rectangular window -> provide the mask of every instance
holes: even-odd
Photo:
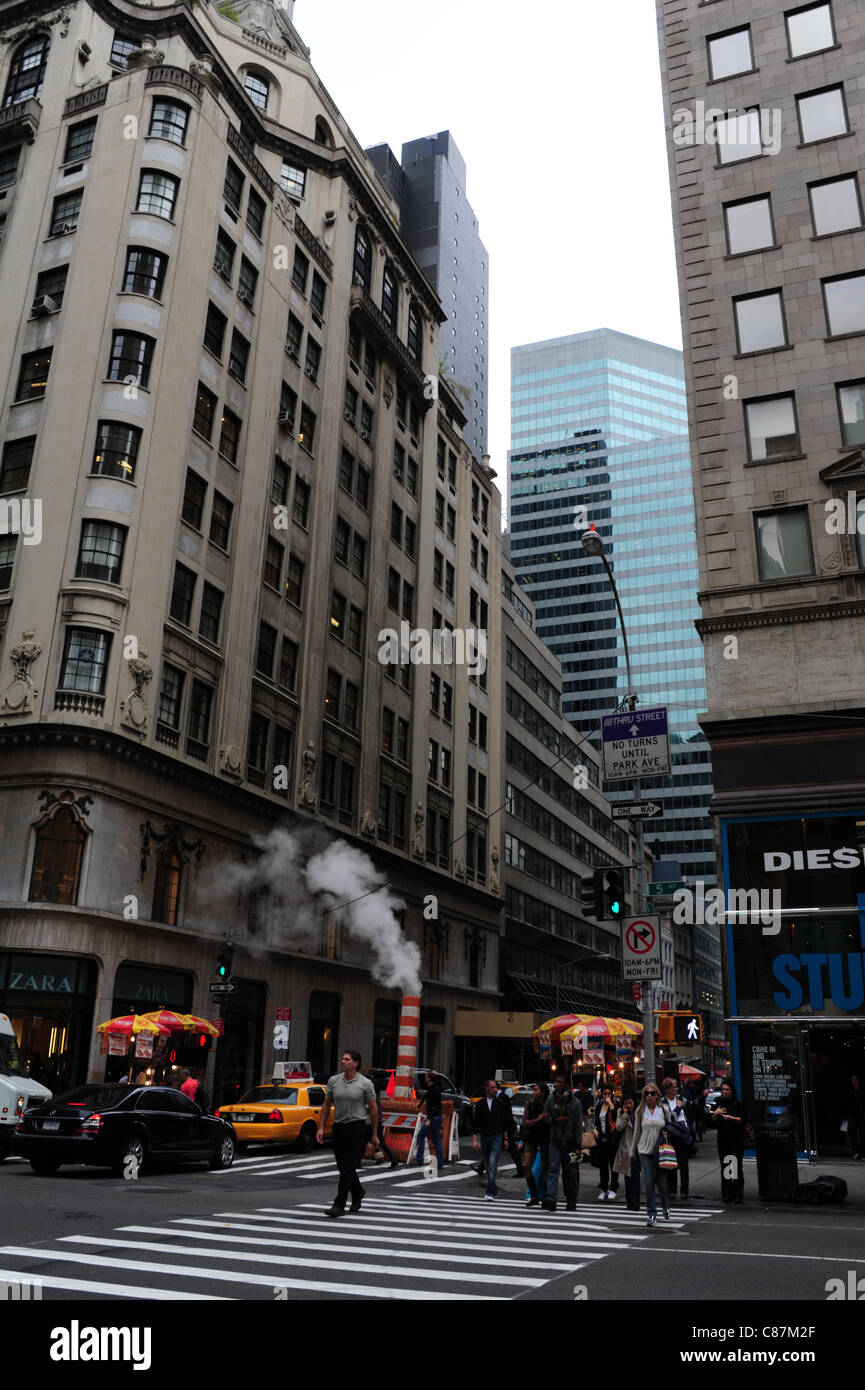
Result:
[[[189,115],[189,108],[178,102],[162,97],[154,97],[150,125],[148,135],[152,138],[162,138],[181,146],[185,144]]]
[[[785,395],[745,403],[745,410],[750,460],[755,463],[800,453],[800,444],[796,419],[794,395]]]
[[[258,272],[248,259],[242,255],[240,265],[237,290],[238,297],[248,308],[253,309],[258,276]]]
[[[342,678],[336,671],[329,669],[327,673],[324,708],[325,716],[335,721],[339,719],[341,700]]]
[[[403,483],[405,475],[405,450],[397,441],[394,445],[394,456],[393,473],[398,482]]]
[[[363,369],[367,384],[374,388],[376,376],[377,362],[375,351],[367,341],[364,351],[364,362]],[[397,390],[399,396],[399,386]]]
[[[113,336],[111,354],[108,367],[107,380],[126,382],[128,378],[143,388],[148,388],[153,355],[155,340],[146,336],[117,330]]]
[[[216,358],[221,358],[227,322],[227,317],[213,303],[209,303],[208,308],[204,336],[204,345]]]
[[[267,749],[270,725],[268,720],[263,716],[257,713],[252,713],[250,721],[247,762],[252,771],[265,772],[267,765]]]
[[[343,723],[350,730],[357,731],[360,717],[360,690],[358,686],[350,681],[345,681],[343,712]]]
[[[303,588],[305,568],[303,562],[291,555],[288,566],[285,589],[287,599],[298,608],[302,607]]]
[[[451,751],[442,747],[440,757],[440,783],[443,788],[449,789],[451,785]]]
[[[216,249],[214,259],[214,270],[225,280],[230,283],[232,277],[234,256],[236,252],[236,245],[224,230],[220,228],[217,235]]]
[[[352,560],[351,565],[352,573],[362,581],[365,577],[366,553],[366,541],[359,535],[356,532],[353,537],[352,546]]]
[[[770,196],[766,195],[725,205],[725,213],[728,253],[732,255],[746,253],[775,245],[775,237]]]
[[[318,272],[314,270],[312,278],[312,282],[310,294],[310,305],[313,312],[321,318],[324,316],[326,293],[326,285],[324,280]]]
[[[400,576],[398,572],[391,567],[388,572],[388,606],[398,611],[399,607],[400,587]]]
[[[365,510],[369,511],[370,489],[371,485],[370,481],[371,475],[369,470],[358,464],[356,488],[356,499],[359,505]]]
[[[210,722],[214,689],[194,679],[192,685],[187,724],[187,735],[193,746],[187,743],[187,752],[206,755],[210,737]]]
[[[97,439],[90,473],[102,476],[115,477],[127,481],[133,481],[142,431],[136,427],[109,421],[99,421],[97,428]]]
[[[19,402],[39,398],[45,395],[52,354],[52,349],[26,354],[22,357],[15,397],[15,401]]]
[[[224,201],[235,213],[239,213],[241,204],[244,181],[244,177],[240,169],[232,160],[228,158],[223,191]]]
[[[290,312],[288,319],[288,324],[285,345],[285,350],[292,359],[299,362],[303,330],[303,324]]]
[[[353,604],[349,609],[348,630],[348,644],[351,649],[359,653],[362,651],[363,619],[363,612]]]
[[[385,707],[382,714],[381,751],[392,754],[394,747],[395,716],[393,711]]]
[[[400,717],[397,719],[396,748],[395,750],[397,758],[404,762],[409,762],[409,722],[405,719]]]
[[[469,703],[468,712],[468,739],[472,742],[477,742],[477,707]]]
[[[301,294],[305,295],[309,271],[309,259],[299,248],[295,246],[292,273],[292,284]]]
[[[293,731],[280,725],[276,725],[274,735],[273,763],[275,770],[285,769],[286,775],[291,765],[291,761],[293,737]],[[276,784],[273,789],[277,795],[287,798],[289,794],[288,788]]]
[[[406,488],[409,494],[413,497],[417,497],[418,483],[418,466],[417,461],[409,457],[406,469]]]
[[[486,749],[487,745],[487,715],[479,711],[478,716],[478,744],[481,749]]]
[[[813,574],[813,561],[807,508],[796,508],[788,510],[755,516],[755,520],[760,578],[764,581]]]
[[[97,630],[82,628],[69,628],[66,633],[60,681],[60,688],[66,691],[75,691],[103,695],[111,642],[110,635]]]
[[[353,493],[354,471],[354,459],[347,449],[342,449],[339,471],[339,486],[350,495]]]
[[[128,529],[119,525],[112,525],[106,521],[81,521],[81,543],[78,550],[78,563],[75,567],[75,580],[102,580],[108,584],[120,584],[120,574]]]
[[[139,46],[138,40],[124,36],[119,33],[115,32],[109,58],[109,65],[124,70],[126,69],[128,55]]]
[[[481,546],[480,551],[480,576],[485,579],[488,577],[488,551],[486,547]]]
[[[307,340],[305,363],[304,368],[305,374],[313,383],[317,383],[321,357],[321,348],[319,344],[308,335]]]
[[[199,635],[206,640],[216,645],[219,641],[219,633],[223,596],[222,592],[208,583],[204,583],[199,618]]]
[[[435,782],[438,778],[439,744],[433,740],[429,740],[428,745],[428,780]]]
[[[300,199],[304,197],[306,172],[305,170],[288,162],[283,159],[280,183],[283,190],[292,196]]]
[[[746,26],[717,36],[711,37],[707,39],[710,77],[713,81],[752,71],[754,67],[750,27]]]
[[[302,479],[296,478],[292,512],[293,521],[306,529],[308,522],[311,489]]]
[[[148,213],[170,221],[173,217],[180,180],[172,176],[155,170],[142,170],[135,212]]]
[[[485,494],[481,494],[481,528],[484,533],[488,532],[489,512],[489,497]]]
[[[416,524],[406,516],[405,523],[405,534],[404,547],[406,554],[414,560],[416,552]]]
[[[786,330],[781,290],[749,295],[733,299],[739,353],[749,353],[783,346],[786,342]]]
[[[246,223],[248,228],[259,241],[262,237],[266,206],[265,201],[254,188],[250,187],[247,205],[247,212]]]
[[[344,406],[344,417],[352,426],[356,425],[358,401],[358,391],[348,383],[346,387]]]
[[[443,584],[443,580],[444,558],[442,553],[437,549],[434,550],[433,565],[433,582],[436,588],[442,589]]]
[[[246,377],[250,345],[249,341],[235,328],[232,332],[231,344],[228,365],[228,372],[243,384]]]
[[[843,86],[839,85],[796,97],[802,143],[808,143],[845,134],[849,129]]]
[[[337,591],[332,591],[331,607],[329,625],[330,634],[342,642],[345,636],[346,598]]]
[[[448,561],[445,565],[445,594],[450,598],[454,598],[455,582],[455,573],[454,566]]]
[[[262,620],[259,625],[259,635],[256,653],[255,669],[258,674],[265,676],[268,680],[272,679],[277,637],[276,629]]]
[[[241,425],[241,419],[228,409],[224,407],[221,422],[220,436],[218,448],[219,453],[231,463],[236,466],[238,454]]]
[[[371,444],[373,439],[373,422],[374,418],[372,408],[365,402],[361,402],[360,419],[360,433],[361,437],[366,443]]]
[[[865,331],[865,274],[860,273],[833,278],[822,281],[825,300],[828,331],[830,335],[837,335]]]
[[[480,810],[486,810],[486,801],[487,779],[485,775],[478,773],[478,786],[477,804]]]
[[[0,590],[6,591],[11,587],[14,563],[18,539],[18,534],[5,532],[0,534]]]
[[[191,624],[192,607],[196,580],[196,575],[178,562],[175,566],[174,578],[169,612],[171,617],[188,628]]]
[[[402,617],[411,621],[413,616],[414,586],[403,580],[402,609]]]
[[[262,576],[263,582],[273,589],[279,590],[281,585],[281,578],[284,555],[284,547],[272,537],[269,537],[266,544]]]
[[[435,499],[435,508],[434,517],[436,526],[443,530],[444,528],[445,503],[443,494],[436,492]]]
[[[343,518],[337,518],[335,538],[335,557],[338,562],[348,566],[350,543],[350,526]]]
[[[161,253],[146,248],[128,247],[121,293],[137,293],[156,300],[161,298],[168,258]]]
[[[842,438],[845,446],[865,444],[865,379],[847,384],[837,386],[839,412],[841,420]]]
[[[308,452],[312,453],[315,439],[316,417],[308,405],[303,404],[301,408],[300,425],[298,436],[298,441]]]
[[[28,484],[36,440],[35,435],[26,438],[10,441],[4,445],[0,470],[0,495],[5,495],[26,489]]]
[[[285,506],[288,500],[288,493],[290,478],[290,470],[286,463],[277,457],[274,461],[274,467],[271,488],[271,500],[274,504]]]
[[[297,394],[283,381],[281,388],[279,419],[280,426],[288,431],[293,432],[295,426],[297,402]]]
[[[279,677],[279,684],[281,688],[291,692],[296,692],[298,659],[298,645],[284,636],[282,644]]]
[[[470,766],[467,770],[467,800],[470,804],[474,805],[476,801],[476,781],[477,777],[476,770]]]
[[[217,408],[217,398],[199,382],[196,397],[192,429],[210,442]]]
[[[761,123],[761,114],[759,106],[738,111],[716,121],[715,126],[719,164],[726,165],[761,156],[764,152]]]
[[[857,175],[852,174],[843,177],[810,184],[809,189],[814,234],[818,236],[861,227],[863,223],[862,205]]]
[[[448,504],[447,511],[446,534],[451,541],[455,540],[456,518],[456,513],[454,508]]]
[[[83,197],[83,189],[78,191],[56,197],[53,204],[51,218],[49,236],[57,236],[76,231]]]
[[[186,673],[168,664],[164,664],[157,711],[157,722],[177,731],[180,725],[180,710],[185,674]]]
[[[233,505],[228,499],[218,492],[214,492],[210,522],[209,537],[210,541],[224,551],[228,551],[230,530],[233,509]]]
[[[200,531],[207,488],[207,482],[188,467],[186,475],[183,501],[181,512],[181,519],[196,530]]]
[[[16,180],[21,149],[21,145],[0,153],[0,189],[6,188],[14,184]]]
[[[355,767],[343,760],[340,769],[339,807],[340,819],[345,822],[350,821],[353,814],[354,802]]]
[[[796,58],[833,47],[836,42],[830,3],[817,3],[787,13],[786,17],[789,51],[789,57]]]
[[[452,722],[453,689],[449,683],[443,681],[442,694],[442,717],[445,722]]]
[[[63,159],[64,164],[82,162],[88,158],[92,152],[97,122],[95,117],[76,124],[68,128]]]
[[[403,513],[399,506],[394,502],[392,502],[391,511],[391,519],[390,532],[391,540],[398,545],[402,546],[403,526]]]

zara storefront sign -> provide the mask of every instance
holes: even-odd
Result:
[[[14,970],[10,972],[8,989],[40,993],[66,993],[71,994],[75,993],[71,977],[45,973],[38,975]]]

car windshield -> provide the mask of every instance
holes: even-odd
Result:
[[[19,1051],[16,1037],[1,1036],[0,1041],[0,1074],[10,1076],[27,1077],[27,1072]]]
[[[280,1086],[260,1086],[252,1089],[243,1096],[240,1103],[249,1103],[276,1102],[287,1105],[297,1104],[298,1096],[297,1089]]]
[[[108,1109],[115,1108],[139,1093],[140,1088],[131,1088],[127,1085],[105,1084],[92,1084],[75,1088],[55,1097],[55,1103],[91,1109]]]

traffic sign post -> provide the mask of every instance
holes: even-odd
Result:
[[[624,919],[622,923],[622,972],[624,981],[658,980],[662,978],[660,924],[658,915],[645,915]]]
[[[649,884],[648,893],[650,898],[659,897],[672,896],[674,893],[687,887],[687,885],[683,879],[678,881],[674,881],[654,883]]]
[[[643,802],[639,803],[625,803],[612,806],[612,816],[613,820],[637,819],[650,819],[663,814],[663,808],[660,803],[652,802]]]
[[[605,781],[638,779],[643,777],[665,775],[670,773],[670,758],[667,713],[666,706],[639,711],[624,711],[602,717],[603,776]]]

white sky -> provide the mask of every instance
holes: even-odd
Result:
[[[605,326],[681,348],[654,0],[538,0],[532,5],[509,0],[297,0],[294,20],[319,75],[364,147],[386,140],[399,158],[402,142],[450,128],[467,164],[467,191],[490,261],[490,451],[503,493],[509,430],[510,347],[519,344]]]

